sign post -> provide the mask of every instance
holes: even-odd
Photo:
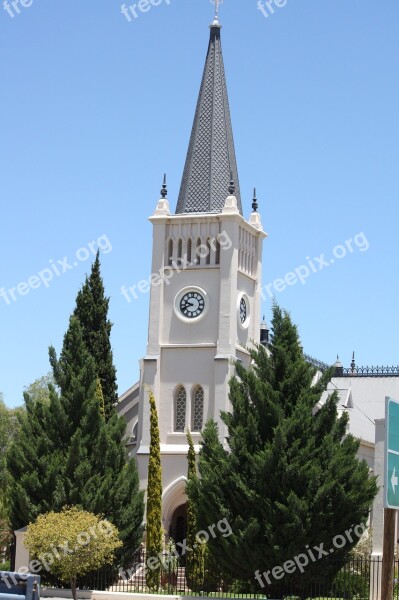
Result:
[[[399,403],[390,398],[386,398],[386,453],[385,476],[385,507],[389,509],[399,510]]]
[[[384,538],[383,561],[382,584],[382,600],[393,600],[394,561],[396,512],[399,509],[399,403],[388,397],[386,399],[386,417],[385,421],[386,427],[385,462],[384,501],[385,506],[384,523]]]

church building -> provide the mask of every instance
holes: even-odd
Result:
[[[260,297],[262,266],[262,245],[265,237],[255,197],[252,206],[253,212],[246,218],[243,213],[221,43],[221,26],[217,15],[210,27],[210,40],[178,199],[174,211],[167,198],[166,180],[162,188],[161,197],[150,219],[153,226],[152,282],[150,302],[148,343],[145,355],[140,362],[140,381],[120,398],[118,412],[126,417],[131,434],[130,448],[136,456],[142,489],[146,489],[150,439],[149,387],[154,393],[158,408],[163,476],[163,524],[166,532],[178,540],[185,538],[187,453],[186,429],[190,429],[195,445],[199,448],[203,424],[212,417],[219,423],[221,439],[225,437],[225,428],[220,419],[220,411],[229,409],[229,381],[234,371],[234,360],[249,366],[250,358],[247,348],[252,340],[260,340]]]
[[[154,392],[158,408],[163,476],[163,527],[177,542],[185,539],[186,521],[187,428],[191,431],[198,452],[203,424],[212,417],[218,424],[222,442],[227,435],[220,417],[220,412],[229,409],[229,381],[234,372],[234,361],[250,364],[248,348],[252,341],[268,343],[267,324],[260,325],[260,312],[263,240],[267,237],[262,226],[255,193],[251,213],[247,218],[243,213],[221,44],[221,27],[217,14],[210,27],[210,38],[179,195],[173,213],[168,199],[166,178],[161,191],[161,196],[150,219],[153,226],[152,279],[150,303],[148,342],[145,355],[140,362],[140,381],[121,396],[116,410],[127,420],[128,448],[137,461],[142,489],[146,489],[150,439],[150,414],[148,388]],[[348,369],[337,360],[334,377],[320,402],[336,389],[340,399],[338,410],[350,413],[349,432],[360,440],[359,458],[366,461],[382,485],[385,395],[399,400],[399,367],[357,368],[354,360]],[[382,486],[373,508],[374,556],[381,556],[383,532],[383,493]],[[307,357],[321,372],[329,366]]]

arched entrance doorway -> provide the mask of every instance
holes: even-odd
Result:
[[[166,487],[163,493],[163,526],[168,535],[173,537],[176,542],[174,535],[178,535],[181,536],[181,531],[183,522],[181,518],[179,519],[179,523],[177,523],[177,517],[184,517],[184,525],[186,522],[186,508],[180,508],[185,506],[187,501],[186,493],[185,493],[187,482],[186,477],[181,476]]]
[[[187,530],[187,504],[185,503],[176,508],[173,513],[169,530],[169,536],[173,538],[174,542],[182,544],[186,538]],[[177,550],[180,554],[182,550],[182,547],[178,545]]]

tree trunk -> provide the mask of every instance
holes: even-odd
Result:
[[[76,580],[76,576],[74,579],[73,577],[70,581],[71,588],[73,600],[77,600]]]

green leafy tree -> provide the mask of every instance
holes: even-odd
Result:
[[[49,404],[50,400],[50,388],[55,385],[55,382],[52,373],[48,373],[48,374],[36,380],[31,384],[25,388],[24,395],[28,394],[31,399],[35,402],[43,402]]]
[[[228,450],[220,443],[218,428],[214,421],[208,422],[203,433],[203,445],[199,460],[200,479],[190,481],[188,487],[189,496],[195,507],[198,523],[201,529],[225,516],[234,532],[229,537],[217,536],[209,541],[210,548],[224,571],[234,578],[239,574],[249,588],[260,585],[262,574],[306,551],[307,545],[331,548],[333,537],[343,534],[353,526],[367,521],[371,504],[377,492],[376,479],[370,476],[367,464],[356,457],[360,443],[347,433],[348,414],[338,417],[336,392],[330,395],[321,408],[316,408],[331,376],[328,372],[315,384],[315,369],[305,360],[296,329],[288,315],[275,305],[273,315],[273,333],[270,353],[261,346],[252,350],[253,367],[247,369],[237,362],[235,376],[230,383],[231,412],[223,412],[221,416],[228,429]],[[294,574],[285,574],[284,583],[289,582],[292,593],[302,596],[307,593],[312,582],[323,582],[324,573],[331,573],[330,558],[314,562],[310,560],[303,574],[297,568]],[[332,554],[333,561],[345,558],[355,541]],[[269,594],[277,593],[281,582],[271,579],[271,585],[262,580]]]
[[[5,466],[5,461],[8,450],[14,439],[18,436],[20,429],[20,419],[19,419],[23,412],[21,408],[10,409],[5,405],[1,392],[0,395],[0,475]]]
[[[150,448],[148,472],[147,505],[146,550],[147,552],[147,572],[146,576],[147,586],[152,590],[157,590],[160,582],[160,564],[158,558],[163,548],[163,540],[164,536],[162,524],[162,473],[160,447],[160,438],[156,402],[153,393],[149,390],[150,414]]]
[[[109,300],[105,295],[104,285],[101,275],[99,252],[98,252],[90,274],[77,296],[76,303],[75,315],[80,321],[83,331],[83,337],[89,351],[95,362],[97,374],[100,380],[104,399],[104,408],[107,422],[114,412],[114,407],[118,400],[116,377],[116,370],[113,363],[113,356],[110,339],[112,324],[108,318]]]
[[[71,589],[74,600],[77,600],[77,578],[114,561],[116,550],[122,545],[116,526],[98,516],[71,506],[71,508],[65,508],[61,513],[52,512],[39,516],[35,523],[29,525],[25,539],[25,543],[30,552],[30,556],[39,561],[44,555],[51,573],[71,585]],[[64,548],[68,548],[68,552],[65,552]]]
[[[23,417],[24,412],[21,407],[10,409],[4,403],[2,394],[0,392],[0,517],[7,521],[6,497],[8,482],[8,476],[6,462],[7,454],[14,440],[18,437],[21,427],[20,422]]]
[[[137,471],[134,460],[128,458],[125,443],[126,422],[114,413],[107,424],[101,413],[102,403],[95,362],[87,349],[79,319],[71,317],[69,328],[65,336],[61,354],[58,360],[54,348],[50,348],[50,358],[54,379],[61,393],[51,387],[49,404],[34,401],[26,396],[26,408],[27,418],[23,420],[21,434],[9,451],[8,464],[11,480],[9,495],[11,519],[14,528],[19,528],[36,519],[39,515],[52,511],[60,511],[65,505],[75,505],[94,514],[102,514],[118,527],[123,544],[116,556],[122,567],[127,567],[134,551],[138,548],[142,537],[143,495],[140,491]]]
[[[6,506],[3,499],[0,498],[0,565],[4,559],[8,557],[9,552],[8,552],[12,539],[12,533],[10,528]]]
[[[0,521],[3,520],[5,520],[7,517],[7,512],[5,503],[3,498],[0,497]]]

